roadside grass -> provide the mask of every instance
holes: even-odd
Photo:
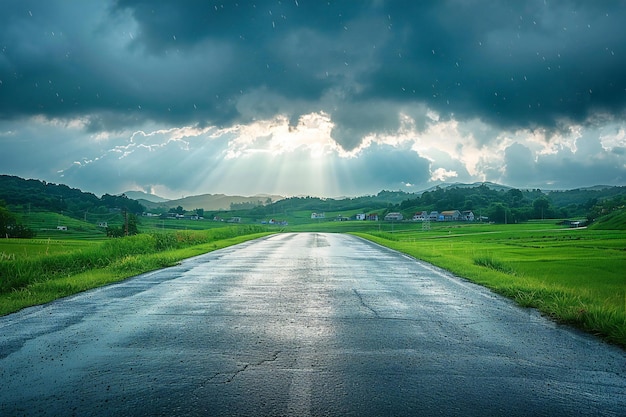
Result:
[[[59,251],[52,254],[34,254],[30,256],[10,256],[9,248],[17,248],[18,252],[24,243],[4,242],[0,240],[0,253],[6,254],[0,260],[0,315],[4,315],[32,305],[41,304],[82,291],[122,280],[135,275],[165,267],[172,266],[184,259],[271,234],[262,228],[253,226],[227,227],[202,231],[184,231],[164,233],[144,234],[124,238],[110,239],[99,242],[89,242],[82,246],[77,244],[75,250]]]
[[[354,233],[360,236],[443,268],[457,275],[468,279],[516,301],[520,306],[535,308],[558,322],[570,324],[601,337],[610,342],[626,348],[626,254],[626,235],[620,230],[558,229],[553,224],[548,227],[527,225],[491,226],[488,231],[482,227],[457,229],[454,234],[439,230],[424,232],[411,232],[396,234],[391,238],[382,234]]]

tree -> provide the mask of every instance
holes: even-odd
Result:
[[[33,238],[36,234],[33,230],[18,223],[16,218],[5,206],[3,201],[0,200],[0,237],[13,238]]]
[[[491,207],[489,213],[489,219],[497,223],[508,223],[508,209],[501,203],[494,203]]]
[[[195,211],[198,217],[204,217],[204,209],[202,208],[198,208],[196,209],[195,210]]]
[[[543,219],[550,216],[549,209],[550,211],[550,203],[548,199],[544,197],[541,197],[534,200],[533,205],[534,213],[534,218],[539,219]]]
[[[183,215],[185,211],[183,207],[179,205],[175,208],[171,208],[169,209],[169,213],[173,213]]]

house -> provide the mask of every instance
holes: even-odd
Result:
[[[429,217],[430,221],[431,220],[437,221],[439,219],[439,215],[438,211],[431,211],[431,212],[428,217]]]
[[[108,228],[108,222],[104,221],[98,223],[98,227],[103,228]]]
[[[378,215],[377,213],[374,213],[367,215],[367,220],[372,221],[377,221],[379,220]]]
[[[241,218],[239,217],[233,217],[228,220],[227,219],[227,223],[239,223],[241,222]]]
[[[467,221],[472,221],[472,223],[475,219],[475,217],[472,211],[463,211],[462,214],[462,220]]]
[[[66,231],[68,230],[67,227],[68,226],[57,226],[57,230],[62,231]]]
[[[340,215],[338,215],[337,217],[336,215],[335,221],[349,221],[350,219],[348,217]]]
[[[366,214],[364,213],[358,213],[360,214],[356,214],[356,220],[366,220]]]
[[[421,211],[423,212],[415,213],[415,214],[412,219],[414,221],[423,221],[429,218],[429,215],[427,211]]]
[[[401,213],[397,212],[390,212],[392,213],[388,213],[384,218],[385,221],[400,221],[403,219],[403,215]]]
[[[311,215],[311,219],[325,219],[325,213],[312,213]]]
[[[441,218],[443,215],[443,221],[457,221],[461,220],[461,215],[460,211],[456,210],[448,210],[450,211],[445,211],[441,212],[439,217]]]

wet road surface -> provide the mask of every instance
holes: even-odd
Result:
[[[0,318],[0,415],[82,415],[159,415],[436,416],[596,416],[626,416],[626,352],[568,328],[550,322],[531,310],[520,308],[486,290],[420,262],[352,236],[310,233],[277,235],[200,256],[172,268],[145,274],[124,282]]]

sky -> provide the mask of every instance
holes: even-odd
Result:
[[[0,173],[64,184],[100,195],[139,190],[170,198],[208,193],[236,195],[272,194],[329,197],[367,195],[386,190],[417,192],[442,182],[494,182],[524,189],[571,189],[596,185],[626,185],[626,1],[538,0],[496,2],[484,0],[280,0],[230,1],[188,0],[3,0],[0,17]]]

